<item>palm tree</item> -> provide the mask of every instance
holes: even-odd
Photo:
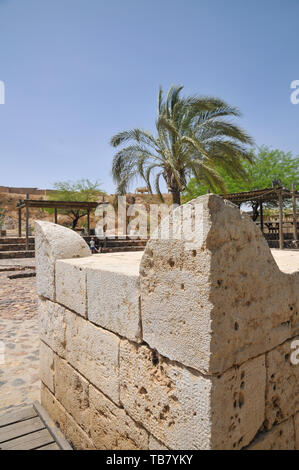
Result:
[[[116,147],[125,144],[129,144],[113,156],[112,173],[119,194],[126,193],[129,185],[135,177],[142,176],[152,194],[152,188],[151,181],[153,176],[155,189],[163,201],[159,183],[161,176],[165,180],[168,190],[172,194],[174,203],[180,204],[180,194],[186,187],[188,178],[193,175],[197,181],[205,183],[213,190],[219,189],[225,193],[225,184],[217,169],[222,168],[233,178],[245,178],[242,160],[252,161],[250,150],[247,146],[253,144],[252,139],[239,127],[231,122],[228,118],[241,116],[239,110],[230,106],[220,99],[213,97],[181,97],[182,86],[171,86],[165,100],[160,86],[158,97],[158,115],[156,123],[157,135],[153,135],[149,132],[136,128],[132,130],[118,133],[111,138],[111,146]]]

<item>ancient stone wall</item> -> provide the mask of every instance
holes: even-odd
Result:
[[[280,271],[260,231],[250,219],[235,206],[214,195],[201,197],[189,203],[190,217],[200,216],[200,223],[195,231],[178,208],[174,213],[184,230],[183,239],[150,239],[144,253],[90,255],[84,241],[74,232],[47,222],[36,222],[37,268],[41,345],[42,404],[76,449],[124,449],[299,449],[299,366],[291,361],[294,341],[299,338],[299,273],[285,274]],[[164,220],[161,234],[168,222]]]

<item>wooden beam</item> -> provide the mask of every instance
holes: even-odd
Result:
[[[293,182],[292,187],[292,200],[293,218],[293,233],[294,239],[296,242],[298,238],[297,229],[297,219],[296,196],[295,185]]]
[[[19,208],[18,211],[18,236],[21,237],[22,235],[22,225],[21,212],[21,208]]]
[[[35,401],[33,404],[34,409],[36,410],[41,419],[44,423],[46,427],[49,431],[55,441],[58,445],[60,449],[65,450],[73,450],[71,446],[64,436],[61,431],[55,424],[48,414],[46,410],[43,408],[39,402]]]
[[[28,252],[29,248],[29,208],[30,207],[26,206],[26,227],[25,225],[26,233],[26,249]],[[30,199],[29,198],[29,196],[27,193],[26,195],[26,200]]]
[[[75,201],[54,201],[26,199],[19,203],[18,207],[26,207],[28,206],[38,208],[59,208],[78,209],[87,210],[96,209],[99,204],[102,204],[102,202],[97,202]]]
[[[90,211],[88,208],[87,213],[87,235],[90,236]]]
[[[260,201],[260,216],[261,230],[263,234],[264,232],[264,226],[263,211],[263,203],[264,202]]]
[[[278,193],[279,211],[279,245],[280,249],[283,249],[284,247],[283,225],[283,200],[282,193],[280,190]]]
[[[57,219],[58,221],[57,216],[57,208],[54,208],[54,221],[56,225],[57,223]]]

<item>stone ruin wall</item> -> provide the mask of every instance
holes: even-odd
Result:
[[[290,360],[292,341],[299,339],[299,273],[287,274],[280,271],[260,231],[250,219],[235,206],[214,195],[207,195],[190,202],[191,213],[200,208],[202,232],[189,230],[185,219],[180,222],[186,229],[188,240],[150,240],[140,262],[138,253],[91,256],[87,245],[77,234],[63,227],[45,222],[36,222],[37,276],[40,315],[42,404],[76,449],[299,449],[299,365],[293,365]],[[180,218],[180,208],[175,213]]]

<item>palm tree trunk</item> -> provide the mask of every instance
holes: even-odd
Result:
[[[173,204],[176,204],[181,205],[181,201],[180,192],[178,188],[172,188],[171,191],[173,199]]]

